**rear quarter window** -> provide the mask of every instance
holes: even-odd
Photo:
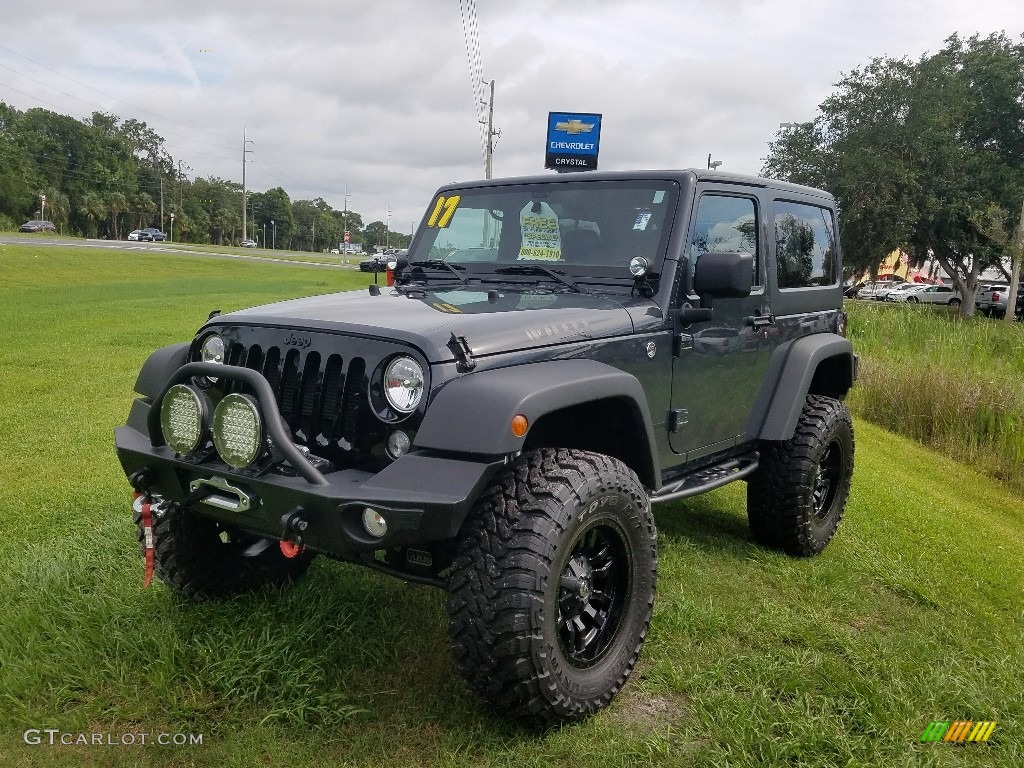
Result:
[[[774,229],[776,248],[777,285],[782,290],[800,288],[834,286],[838,280],[838,258],[833,215],[830,209],[805,203],[778,200],[774,202]]]

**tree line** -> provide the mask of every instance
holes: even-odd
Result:
[[[812,120],[781,130],[770,145],[762,174],[826,189],[838,198],[845,265],[858,272],[875,269],[894,248],[902,248],[916,267],[934,259],[943,267],[965,299],[960,307],[966,316],[973,312],[973,299],[983,270],[996,267],[1009,279],[1009,265],[1019,271],[1021,241],[1015,237],[1024,198],[1024,45],[1002,33],[981,37],[950,36],[939,51],[916,60],[879,57],[845,75]]]
[[[64,234],[123,240],[131,230],[154,226],[168,230],[172,213],[174,240],[196,243],[235,244],[248,237],[270,247],[317,251],[339,246],[347,227],[352,242],[371,252],[376,245],[408,246],[410,235],[389,231],[384,221],[365,223],[357,211],[336,210],[322,198],[293,201],[282,187],[247,194],[247,232],[242,231],[242,189],[239,183],[214,177],[189,179],[165,147],[164,139],[144,122],[95,111],[86,121],[40,108],[21,111],[0,100],[0,230],[13,230],[26,220],[46,217]],[[161,193],[164,219],[161,223]]]

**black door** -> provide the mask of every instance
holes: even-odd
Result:
[[[676,356],[673,361],[672,406],[669,422],[669,442],[674,452],[685,455],[687,461],[731,447],[745,437],[751,413],[769,363],[772,341],[765,324],[771,315],[765,278],[765,257],[766,251],[763,203],[756,194],[742,195],[731,189],[716,189],[713,184],[698,189],[699,198],[690,222],[685,253],[689,273],[677,304],[698,305],[699,299],[691,293],[693,268],[703,254],[710,252],[745,252],[754,255],[753,290],[748,298],[714,299],[712,320],[677,329]]]

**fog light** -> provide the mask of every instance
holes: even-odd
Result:
[[[236,469],[240,469],[252,464],[261,453],[263,446],[263,425],[256,402],[252,397],[235,393],[228,395],[221,400],[214,413],[213,422],[213,441],[219,455],[228,465]]]
[[[411,440],[406,432],[399,430],[394,430],[388,437],[386,445],[386,449],[389,456],[393,459],[398,459],[409,451],[411,444]]]
[[[160,425],[167,445],[178,454],[187,455],[198,448],[205,436],[209,410],[209,402],[202,393],[186,385],[178,384],[171,387],[163,398],[160,411]]]
[[[377,511],[368,507],[363,510],[362,520],[365,530],[372,536],[379,538],[383,537],[387,532],[387,523],[384,517],[380,515]]]

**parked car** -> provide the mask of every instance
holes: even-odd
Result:
[[[251,239],[245,239],[241,241],[240,246],[246,248],[253,248],[257,247],[257,243]]]
[[[845,298],[857,298],[859,290],[864,287],[865,283],[861,281],[853,282],[855,281],[848,281],[844,286],[843,294]]]
[[[24,232],[36,233],[41,232],[56,232],[56,228],[53,222],[41,220],[30,220],[20,226],[19,231]]]
[[[885,296],[885,301],[890,302],[906,302],[910,296],[922,290],[929,285],[925,283],[904,283],[899,286],[889,290]]]
[[[975,300],[975,308],[982,314],[988,317],[1000,318],[1006,315],[1009,293],[1009,285],[983,285]],[[1018,285],[1017,296],[1018,302],[1024,290],[1024,283]]]
[[[957,306],[961,304],[962,300],[960,294],[952,286],[942,285],[930,285],[925,288],[908,296],[907,301],[911,303],[921,303],[942,304],[952,306]]]
[[[403,602],[429,597],[432,614],[446,613],[452,661],[433,682],[462,713],[468,707],[446,681],[451,667],[496,712],[543,730],[582,719],[609,705],[629,679],[652,627],[659,540],[651,508],[744,480],[730,502],[745,498],[752,541],[804,558],[824,551],[844,516],[854,468],[854,426],[844,402],[858,369],[842,309],[836,203],[829,193],[807,187],[699,169],[534,176],[447,184],[432,197],[408,259],[399,256],[393,287],[334,293],[211,316],[192,338],[155,350],[140,370],[126,424],[115,430],[116,451],[129,486],[138,546],[118,545],[145,556],[145,584],[154,576],[185,599],[223,598],[299,580],[318,554],[447,591],[447,599],[418,592]],[[604,243],[617,246],[614,265],[598,250],[581,250],[580,261],[551,258],[561,218],[595,223]],[[498,261],[439,261],[441,249],[478,244],[484,220],[497,222]],[[770,232],[783,223],[795,241],[760,249],[756,271],[743,234]],[[435,627],[402,625],[380,642],[383,656],[404,644]],[[662,568],[662,590],[672,596],[687,588],[677,569]],[[238,616],[252,605],[234,601],[219,613],[204,607],[204,616]],[[295,595],[292,606],[306,606],[320,583]],[[719,354],[700,354],[696,344],[708,340]],[[803,271],[803,253],[814,254],[814,270]],[[145,600],[159,617],[167,600]],[[729,514],[730,547],[739,516]],[[274,628],[290,626],[286,610]]]
[[[373,273],[386,271],[387,265],[387,256],[384,254],[377,254],[369,259],[360,262],[359,267],[360,271]]]
[[[862,299],[872,299],[879,300],[884,297],[884,292],[882,296],[878,295],[880,291],[886,291],[896,284],[890,280],[881,280],[874,282],[870,282],[864,285],[857,293],[857,298]]]
[[[138,229],[130,232],[127,239],[130,241],[153,241],[152,235],[148,232],[144,230],[138,230]]]
[[[156,241],[162,241],[166,240],[166,234],[159,229],[150,227],[142,230],[144,232],[149,233],[151,240]]]
[[[896,281],[876,288],[873,299],[883,301],[886,299],[890,292],[901,288],[908,284],[904,281]]]

